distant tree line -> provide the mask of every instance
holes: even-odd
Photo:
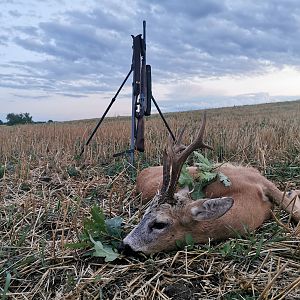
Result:
[[[43,123],[47,123],[45,122],[35,122],[32,120],[32,116],[27,112],[25,113],[18,113],[20,114],[11,113],[7,114],[6,118],[7,122],[5,124],[1,119],[0,121],[0,125],[7,125],[9,126],[21,124],[26,124]],[[48,123],[52,123],[54,121],[50,120],[49,119]]]
[[[6,124],[10,126],[12,125],[21,124],[29,124],[33,123],[32,116],[31,117],[29,113],[22,113],[18,114],[12,113],[10,113],[6,115],[7,122]]]

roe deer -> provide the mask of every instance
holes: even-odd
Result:
[[[226,175],[230,180],[231,184],[226,186],[218,180],[212,182],[204,188],[205,199],[194,200],[190,199],[188,187],[176,192],[176,188],[183,164],[194,150],[202,148],[212,148],[203,142],[206,120],[205,114],[202,125],[195,140],[187,147],[182,145],[181,142],[184,130],[182,130],[176,142],[170,141],[164,152],[163,161],[163,167],[150,167],[142,171],[137,180],[137,190],[142,193],[143,199],[153,199],[140,222],[125,238],[119,249],[149,254],[176,248],[176,240],[184,241],[186,234],[191,234],[194,241],[198,243],[206,243],[208,239],[219,240],[233,236],[238,232],[242,234],[247,230],[253,231],[271,216],[272,200],[292,215],[296,221],[300,221],[300,190],[289,192],[286,196],[271,182],[264,177],[255,169],[250,167],[234,166],[230,164],[225,164],[217,167],[217,171]],[[188,171],[195,175],[197,169],[192,167]],[[160,192],[156,192],[160,186]]]

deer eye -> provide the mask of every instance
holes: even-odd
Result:
[[[166,226],[167,228],[168,223],[160,222],[155,222],[151,227],[151,229],[156,229],[160,230],[165,228]]]

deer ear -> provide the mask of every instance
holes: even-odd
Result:
[[[190,211],[193,219],[199,221],[209,220],[213,220],[218,218],[225,214],[232,206],[234,202],[233,198],[229,197],[224,197],[220,198],[217,198],[202,200],[195,201],[191,204]]]

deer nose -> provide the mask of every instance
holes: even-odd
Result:
[[[125,255],[133,255],[137,253],[129,246],[131,245],[126,244],[122,241],[118,246],[117,249],[119,253],[123,253]]]

